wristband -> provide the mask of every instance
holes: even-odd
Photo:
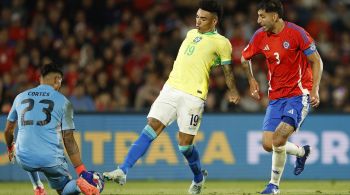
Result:
[[[85,164],[82,164],[76,167],[75,168],[76,173],[79,175],[84,171],[86,171],[86,169],[84,165]]]

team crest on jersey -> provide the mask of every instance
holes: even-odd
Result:
[[[283,47],[286,49],[288,49],[290,47],[290,43],[288,41],[284,41],[283,43]]]
[[[197,37],[192,41],[195,43],[197,43],[202,40],[202,37]]]

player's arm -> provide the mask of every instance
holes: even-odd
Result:
[[[8,115],[6,124],[4,132],[5,140],[7,146],[8,152],[8,157],[10,161],[10,162],[14,162],[13,159],[15,155],[15,148],[14,137],[14,133],[17,123],[18,117],[16,108],[15,104],[16,105],[18,100],[18,96],[16,96],[10,111]]]
[[[62,123],[61,125],[62,129],[62,137],[65,148],[68,155],[75,169],[77,174],[80,175],[87,172],[85,167],[81,159],[80,154],[79,148],[75,140],[74,135],[74,131],[75,127],[73,119],[74,112],[73,111],[73,107],[71,103],[71,102],[66,99],[65,98],[65,102],[63,110]]]
[[[8,151],[8,157],[10,162],[12,162],[15,153],[14,140],[14,133],[16,126],[16,121],[12,122],[12,121],[7,120],[4,132],[5,139]]]
[[[87,170],[84,165],[81,159],[80,154],[79,148],[75,140],[74,136],[74,132],[75,126],[73,120],[73,107],[71,103],[66,99],[66,100],[63,111],[62,130],[62,137],[65,148],[68,155],[73,165],[78,176],[82,177],[83,178],[91,184],[94,185],[93,176],[92,172],[88,171]]]
[[[74,135],[74,130],[66,130],[62,131],[62,136],[66,151],[72,163],[75,168],[80,166],[83,165],[80,155],[80,151],[78,146],[75,140]]]
[[[260,99],[259,91],[259,87],[258,83],[254,77],[252,65],[251,60],[246,60],[242,55],[241,60],[242,66],[246,76],[247,76],[250,87],[251,96],[255,98],[256,99]]]
[[[299,45],[299,48],[303,51],[304,55],[306,55],[307,59],[311,65],[312,68],[313,82],[312,90],[310,94],[310,103],[312,107],[316,107],[318,106],[320,102],[319,97],[319,87],[322,73],[323,69],[323,63],[319,54],[316,48],[316,46],[313,39],[308,32],[307,32],[302,28],[297,26],[296,28],[298,29],[295,33],[294,37]]]
[[[14,141],[14,131],[16,127],[16,123],[14,120],[14,122],[7,120],[4,132],[6,142],[7,146],[7,147],[11,147],[13,145]]]
[[[65,130],[63,131],[62,132],[62,137],[65,148],[68,155],[72,164],[74,167],[78,175],[79,175],[83,172],[87,170],[86,169],[81,159],[81,156],[79,148],[74,137],[74,130]]]
[[[230,102],[236,104],[240,101],[240,96],[236,86],[235,78],[232,69],[231,65],[232,61],[232,46],[229,40],[225,38],[226,39],[222,39],[223,41],[218,42],[217,52],[215,53],[219,56],[218,57],[216,62],[222,66],[225,77],[226,84],[229,90],[228,98]]]
[[[258,100],[260,99],[259,91],[259,87],[258,83],[254,77],[252,65],[251,60],[252,57],[261,52],[260,48],[258,47],[261,41],[261,32],[263,32],[263,31],[262,27],[256,31],[246,47],[244,49],[242,52],[241,63],[246,76],[247,76],[250,87],[250,93],[252,97]]]
[[[312,90],[310,96],[310,103],[312,107],[316,107],[318,106],[320,102],[319,95],[319,87],[322,74],[323,70],[323,63],[321,58],[318,52],[316,51],[311,54],[307,56],[308,61],[311,63],[312,67],[313,83]]]
[[[231,64],[226,64],[228,65],[223,65],[223,69],[225,77],[226,83],[229,89],[229,101],[234,103],[237,104],[239,102],[240,98],[240,96],[236,86],[235,78],[231,67]]]
[[[80,154],[79,148],[75,140],[74,135],[74,130],[65,130],[63,131],[62,132],[62,138],[68,155],[75,169],[77,174],[83,178],[91,184],[94,184],[93,178],[93,174],[92,173],[87,171],[81,159]]]

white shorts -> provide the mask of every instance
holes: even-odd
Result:
[[[162,122],[165,126],[169,126],[176,118],[179,129],[179,131],[188,134],[192,135],[196,135],[201,123],[202,115],[204,108],[204,100],[200,98],[186,93],[176,89],[166,84],[165,84],[159,95],[152,105],[151,109],[147,117],[148,118],[154,118]]]

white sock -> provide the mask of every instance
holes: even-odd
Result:
[[[304,147],[301,147],[293,143],[289,142],[287,142],[286,145],[286,153],[290,155],[294,155],[295,156],[300,157],[304,156],[305,152],[303,148]]]
[[[283,172],[286,160],[287,155],[286,154],[286,145],[278,147],[273,146],[272,163],[271,178],[270,183],[274,184],[278,186]]]

